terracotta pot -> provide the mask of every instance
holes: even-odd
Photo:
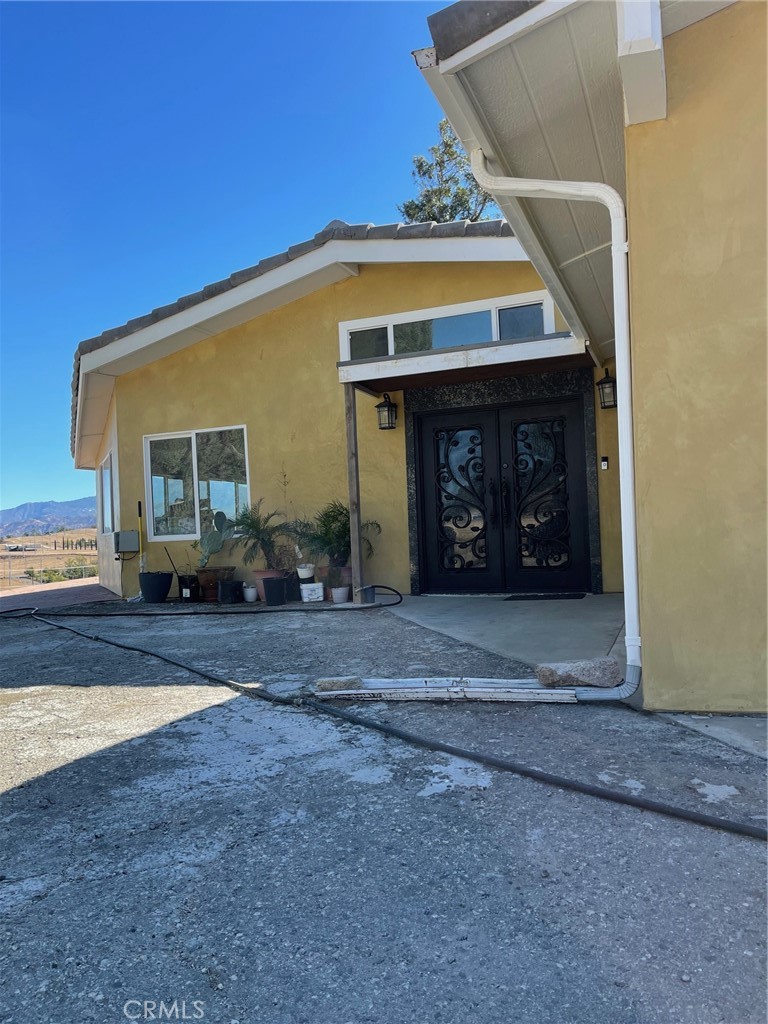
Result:
[[[271,570],[265,569],[263,570],[253,570],[254,574],[259,598],[262,602],[266,601],[264,590],[263,580],[266,579],[280,578],[284,576],[283,570]]]
[[[213,603],[218,601],[218,584],[220,580],[228,581],[232,579],[236,570],[236,566],[218,566],[214,567],[197,568],[196,572],[202,596],[204,601]]]

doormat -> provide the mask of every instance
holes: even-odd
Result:
[[[583,599],[587,594],[583,592],[548,592],[546,593],[528,593],[514,594],[507,597],[503,600],[510,601],[552,600],[560,600]]]

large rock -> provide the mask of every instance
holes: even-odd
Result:
[[[363,683],[361,677],[341,677],[339,678],[332,678],[318,679],[315,684],[315,692],[330,692],[340,690],[363,689]]]
[[[622,672],[618,660],[609,657],[588,660],[543,664],[537,666],[536,675],[540,685],[553,688],[558,687],[591,686],[606,688],[617,686],[622,682]]]

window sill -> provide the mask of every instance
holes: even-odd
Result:
[[[566,331],[518,341],[494,342],[369,359],[337,362],[340,383],[392,378],[394,374],[401,376],[478,366],[521,362],[538,359],[580,354],[586,351],[585,343]]]

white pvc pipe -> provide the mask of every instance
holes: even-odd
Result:
[[[618,437],[620,467],[620,495],[627,662],[627,666],[641,666],[641,651],[635,498],[628,275],[628,249],[624,201],[615,189],[603,183],[522,179],[491,175],[482,150],[472,149],[471,164],[474,177],[482,188],[495,195],[528,198],[549,198],[573,201],[598,202],[605,206],[610,214],[617,391]]]

